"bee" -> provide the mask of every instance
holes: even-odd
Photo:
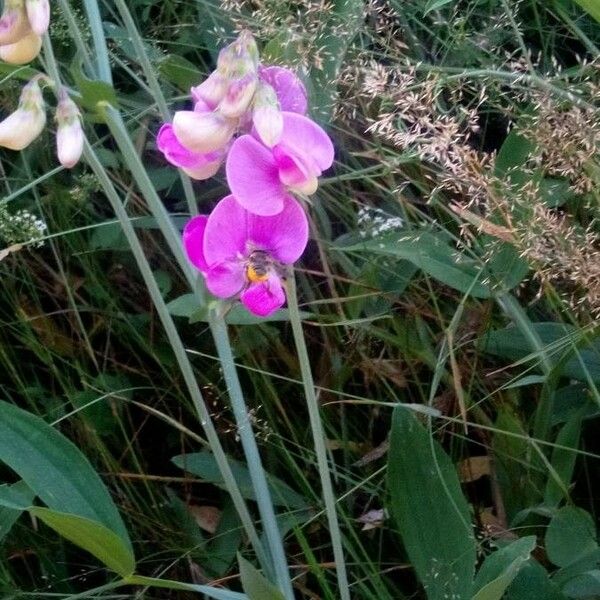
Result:
[[[270,257],[266,252],[260,251],[255,251],[249,256],[246,268],[247,278],[252,282],[259,282],[267,280],[272,265],[272,261]]]

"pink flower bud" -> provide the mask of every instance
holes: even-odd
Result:
[[[31,28],[37,35],[42,36],[48,30],[50,18],[50,9],[48,0],[25,0],[25,3],[27,15]]]
[[[255,129],[262,142],[268,147],[273,147],[280,141],[283,130],[283,116],[280,110],[278,99],[274,89],[269,85],[264,83],[260,83],[256,92],[254,100],[252,118]]]
[[[25,8],[24,0],[6,0],[3,12],[0,18],[0,45],[12,44],[21,39],[31,31]]]
[[[258,51],[255,41],[251,33],[247,31],[243,31],[236,40],[221,50],[217,62],[217,69],[224,77],[233,79],[242,77],[251,72],[256,73],[258,68],[258,62],[259,58]]]
[[[177,111],[174,116],[173,123],[173,130],[180,143],[186,148],[195,152],[206,153],[221,149],[229,142],[235,131],[235,123],[219,114],[211,112]]]
[[[45,105],[37,77],[24,86],[20,97],[18,109],[0,122],[0,146],[15,150],[22,150],[40,135],[46,123]]]
[[[66,92],[61,92],[61,97],[56,110],[56,118],[57,124],[56,141],[57,155],[60,163],[66,168],[71,168],[76,165],[82,155],[84,142],[84,135],[81,123],[81,115],[77,106],[69,97]]]
[[[231,82],[226,94],[219,104],[218,110],[222,116],[229,118],[238,118],[247,110],[253,98],[257,86],[258,80],[257,74],[249,73],[241,78]]]
[[[10,64],[20,65],[29,63],[37,57],[40,51],[42,44],[41,37],[34,32],[30,32],[26,36],[14,43],[0,46],[0,59]]]
[[[195,102],[203,101],[210,109],[214,109],[224,97],[227,91],[229,84],[228,80],[222,75],[216,71],[211,73],[207,79],[197,86],[191,88],[191,94]]]

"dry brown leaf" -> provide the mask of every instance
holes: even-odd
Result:
[[[490,475],[491,470],[490,457],[486,455],[482,456],[476,456],[463,460],[459,465],[459,476],[461,481],[466,482],[472,482],[477,480],[486,475]]]
[[[200,528],[209,533],[214,534],[218,527],[221,517],[222,512],[218,508],[211,506],[188,505],[188,509],[198,524]]]

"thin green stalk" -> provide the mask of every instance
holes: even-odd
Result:
[[[113,83],[108,50],[106,43],[101,16],[97,0],[83,0],[83,2],[88,19],[94,47],[94,52],[96,59],[96,74],[99,79],[111,85]]]
[[[164,121],[171,121],[171,114],[152,64],[149,59],[142,39],[139,33],[138,29],[124,0],[115,0],[115,4],[131,39],[133,45],[140,65],[152,94],[156,101],[162,117]],[[192,216],[197,215],[198,213],[197,205],[190,179],[185,173],[178,169],[179,176],[182,183],[189,211]]]
[[[280,588],[288,599],[293,600],[294,596],[281,536],[277,523],[271,496],[246,405],[237,372],[226,325],[222,318],[212,313],[209,322],[226,383],[234,416],[236,421],[238,434],[244,451],[264,530],[272,555],[275,571],[275,578]]]
[[[325,436],[319,412],[319,406],[317,398],[307,349],[303,333],[297,297],[295,279],[293,272],[291,272],[286,284],[288,309],[300,366],[315,450],[325,506],[331,537],[339,589],[340,599],[345,600],[350,600],[350,594],[340,528],[336,508],[336,502],[330,474],[325,443]]]
[[[208,441],[224,480],[226,486],[261,565],[267,570],[269,564],[255,528],[252,519],[235,479],[204,400],[196,379],[184,345],[178,333],[174,322],[168,310],[145,254],[118,194],[95,153],[87,141],[84,152],[85,158],[97,177],[121,225],[168,338],[174,353]]]
[[[197,275],[183,252],[180,233],[175,226],[168,211],[163,204],[155,189],[141,160],[130,138],[119,112],[109,104],[103,103],[101,107],[107,124],[135,180],[148,204],[150,209],[174,256],[191,288],[195,290]]]

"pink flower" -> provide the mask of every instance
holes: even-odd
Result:
[[[259,77],[261,81],[268,84],[274,89],[282,111],[299,113],[305,115],[307,111],[307,95],[305,87],[297,76],[291,70],[277,66],[261,66],[259,69]]]
[[[249,211],[262,216],[274,215],[280,212],[292,192],[309,195],[314,193],[318,186],[318,177],[333,164],[334,150],[331,140],[324,130],[307,117],[291,112],[283,112],[283,128],[280,141],[272,148],[268,148],[252,135],[243,135],[234,142],[227,157],[226,168],[227,180],[232,193],[240,204]]]
[[[208,179],[216,174],[224,158],[224,153],[219,151],[207,153],[200,153],[189,150],[182,145],[177,138],[174,132],[172,124],[164,124],[158,132],[157,141],[157,145],[168,161],[175,166],[180,168],[193,179],[200,180]]]
[[[220,201],[209,216],[198,216],[188,221],[183,234],[183,243],[189,259],[203,274],[210,292],[220,298],[231,298],[239,295],[241,301],[250,312],[259,316],[268,316],[285,304],[285,294],[282,284],[282,278],[285,274],[285,265],[291,265],[300,257],[308,242],[308,223],[304,211],[297,201],[291,198],[285,198],[281,212],[274,216],[259,216],[246,211],[231,194]]]

